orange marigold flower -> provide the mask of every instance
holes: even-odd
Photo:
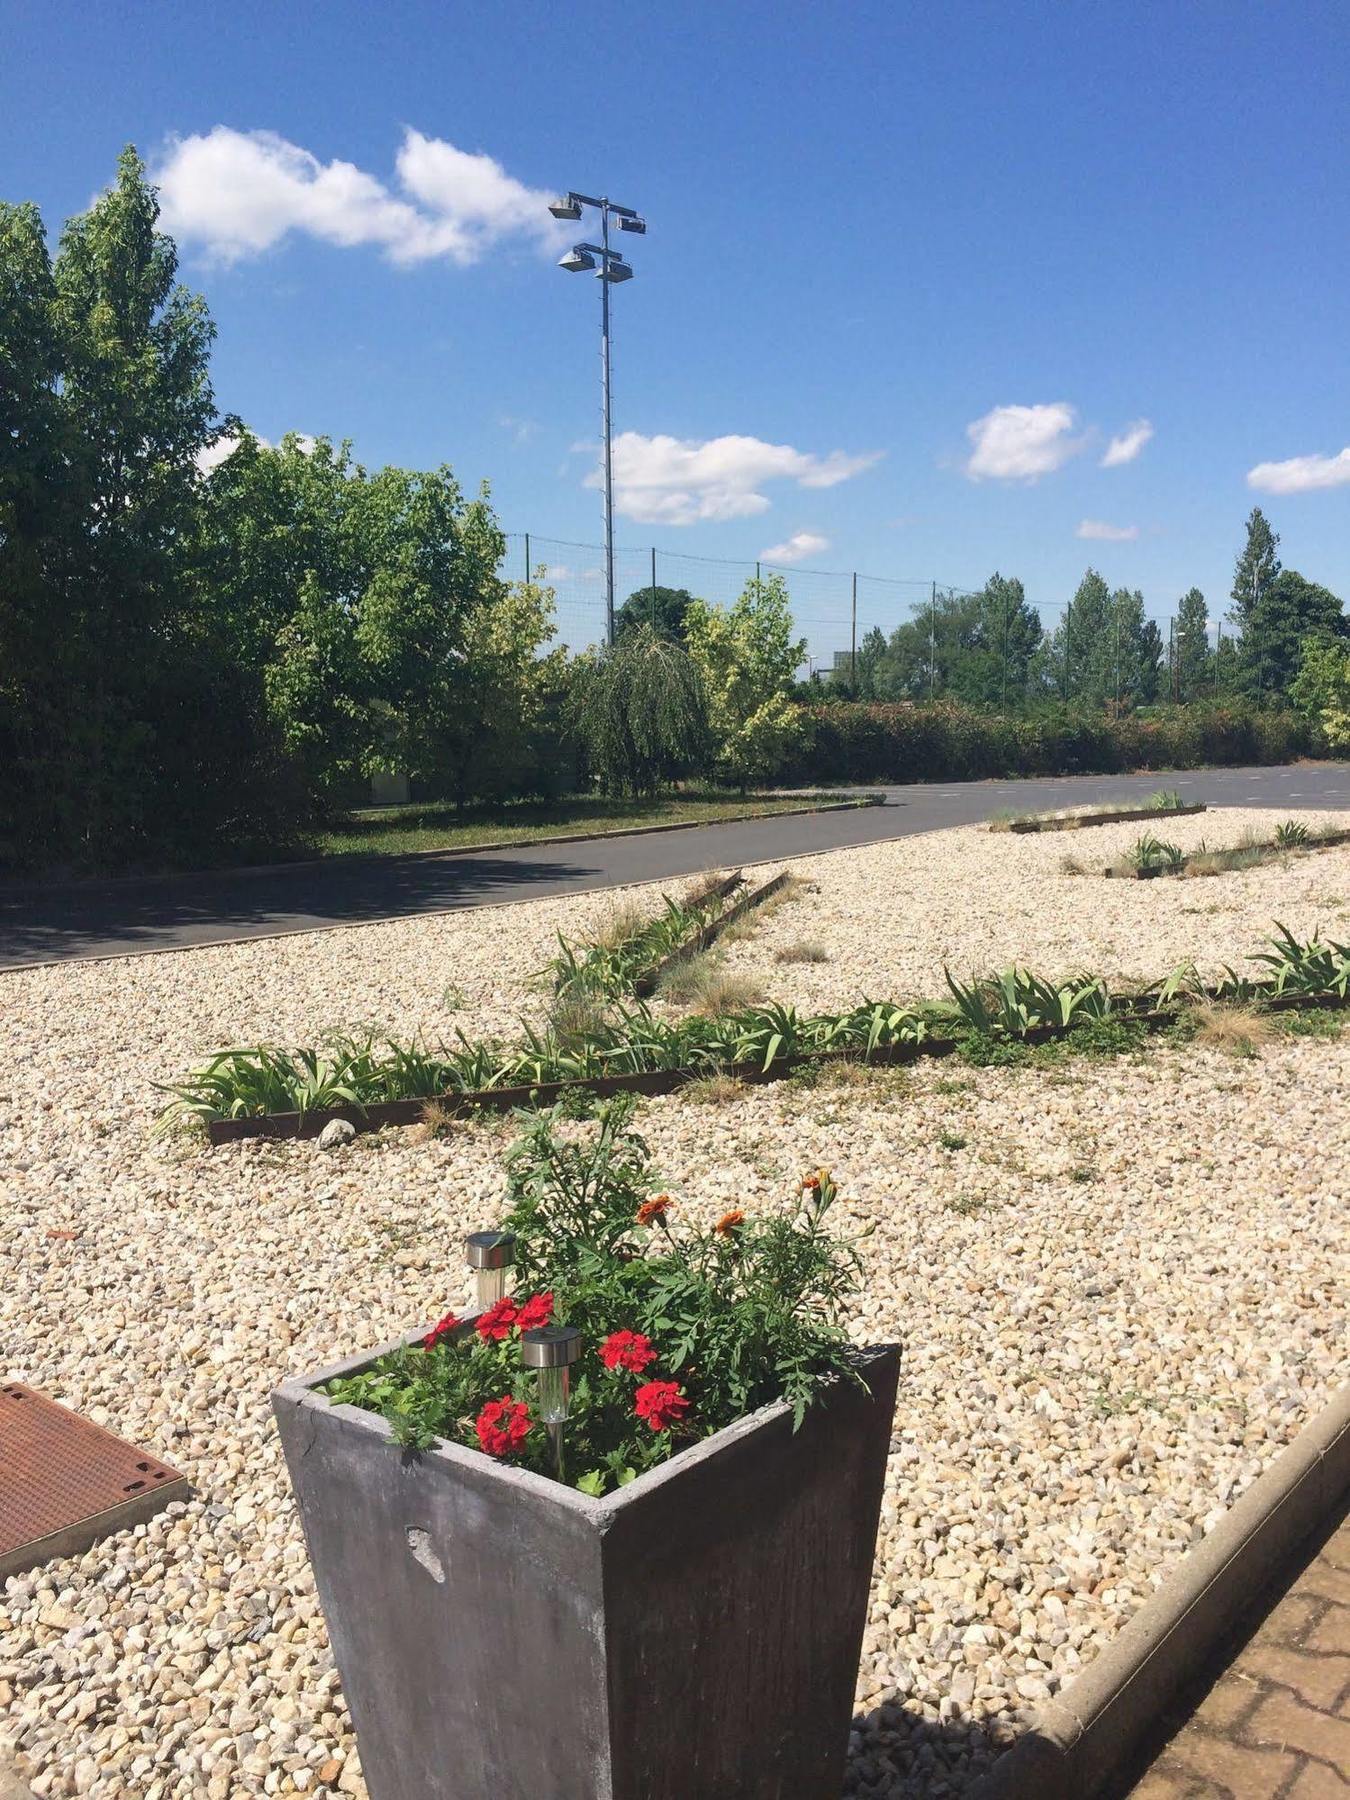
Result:
[[[802,1183],[803,1190],[815,1191],[821,1186],[819,1172],[814,1172],[804,1177]]]
[[[639,1207],[636,1216],[637,1223],[641,1225],[650,1225],[665,1214],[672,1204],[670,1195],[662,1194],[643,1202]]]
[[[745,1213],[739,1209],[731,1209],[720,1218],[715,1227],[717,1233],[724,1236],[728,1236],[745,1221]]]

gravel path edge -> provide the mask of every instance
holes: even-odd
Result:
[[[1041,1800],[1047,1792],[1072,1794],[1083,1800],[1103,1795],[1173,1702],[1267,1586],[1320,1527],[1328,1525],[1350,1490],[1350,1386],[1348,1382],[1234,1505],[1205,1540],[1186,1556],[1175,1573],[1127,1623],[1112,1644],[1057,1698],[1041,1708],[1032,1727],[972,1790],[970,1800]]]

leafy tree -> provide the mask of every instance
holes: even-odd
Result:
[[[1104,705],[1108,692],[1114,693],[1114,637],[1115,615],[1111,593],[1103,577],[1090,567],[1080,582],[1062,620],[1052,636],[1049,657],[1054,682],[1064,699],[1084,699],[1098,706]]]
[[[1231,598],[1233,603],[1229,616],[1241,634],[1246,635],[1261,600],[1280,572],[1281,566],[1277,553],[1280,540],[1259,507],[1254,507],[1247,520],[1245,544],[1236,562]]]
[[[214,437],[216,412],[207,369],[213,329],[202,299],[176,284],[175,247],[156,227],[157,203],[134,150],[126,150],[113,186],[65,229],[55,261],[48,261],[39,218],[31,207],[0,208],[0,358],[7,409],[0,585],[0,739],[14,751],[0,831],[14,860],[92,864],[211,857],[236,835],[235,851],[291,834],[296,820],[280,817],[283,790],[256,672],[231,666],[216,612],[195,608],[184,565],[200,502],[196,458]]]
[[[1289,697],[1297,708],[1320,725],[1331,748],[1350,752],[1350,643],[1344,636],[1336,637],[1310,635],[1303,644],[1297,673],[1289,689]]]
[[[1303,644],[1310,637],[1338,637],[1348,630],[1342,602],[1330,591],[1293,570],[1283,568],[1267,586],[1250,613],[1243,639],[1244,659],[1249,675],[1253,675],[1259,692],[1282,695],[1296,676]]]
[[[592,770],[604,791],[633,795],[653,794],[674,778],[700,766],[708,751],[707,701],[698,668],[688,651],[648,624],[638,624],[612,646],[580,660],[574,676],[574,718]]]
[[[1204,594],[1193,586],[1180,600],[1176,619],[1174,637],[1174,662],[1177,699],[1184,703],[1195,699],[1211,688],[1213,658],[1208,639],[1208,609]]]
[[[871,673],[876,698],[921,700],[931,693],[953,696],[973,704],[1020,705],[1031,684],[1031,670],[1043,636],[1038,612],[1027,603],[1021,581],[995,573],[978,593],[938,593],[931,602],[893,632]]]
[[[795,638],[786,580],[778,574],[750,580],[730,609],[695,599],[686,610],[685,627],[689,652],[702,677],[719,762],[725,772],[744,786],[769,771],[796,725],[789,695],[795,672],[805,657],[806,640]]]
[[[615,634],[616,642],[639,624],[651,624],[661,636],[683,642],[685,614],[694,597],[685,589],[657,585],[636,589],[618,609],[615,615]]]

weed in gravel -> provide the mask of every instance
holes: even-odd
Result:
[[[455,1121],[454,1115],[438,1100],[430,1099],[423,1104],[419,1125],[415,1129],[421,1141],[433,1141],[443,1132],[449,1130]]]
[[[1095,1180],[1097,1173],[1095,1169],[1084,1166],[1079,1166],[1072,1169],[1069,1173],[1069,1180],[1076,1184],[1084,1184]]]
[[[1061,857],[1059,867],[1062,874],[1069,876],[1081,876],[1087,873],[1086,867],[1079,858],[1070,854]]]
[[[743,1098],[747,1091],[743,1083],[726,1074],[718,1074],[689,1082],[679,1090],[680,1098],[697,1105],[721,1106],[731,1104]]]
[[[1289,1037],[1333,1040],[1340,1036],[1346,1020],[1346,1014],[1332,1011],[1310,1009],[1305,1011],[1294,1011],[1270,1016],[1269,1022],[1277,1034]]]
[[[801,941],[791,943],[780,948],[775,954],[775,961],[779,964],[821,964],[829,961],[829,955],[824,946],[814,942]]]
[[[1192,1016],[1194,1041],[1236,1056],[1251,1057],[1274,1036],[1270,1019],[1247,1006],[1214,1002],[1200,1004],[1193,1009]]]
[[[462,988],[454,983],[449,983],[444,987],[440,999],[440,1003],[446,1010],[455,1011],[464,1009],[467,1004],[467,999]]]
[[[939,1133],[939,1143],[944,1150],[950,1152],[960,1151],[966,1147],[968,1140],[963,1134],[944,1130]]]
[[[969,1081],[948,1077],[943,1077],[932,1084],[931,1090],[935,1095],[950,1096],[965,1093],[972,1090],[973,1084]]]
[[[754,1005],[762,998],[762,988],[752,976],[726,967],[721,957],[712,953],[701,953],[679,964],[664,977],[660,989],[663,998],[687,1006],[697,1014],[710,1018],[718,1018]]]
[[[985,1197],[968,1194],[960,1194],[944,1203],[947,1210],[962,1216],[969,1216],[987,1209],[990,1203]]]

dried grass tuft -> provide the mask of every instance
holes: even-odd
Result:
[[[775,954],[775,961],[779,964],[823,964],[829,960],[828,952],[823,945],[812,941],[797,941],[781,947]]]
[[[1232,1055],[1251,1056],[1259,1049],[1272,1041],[1276,1034],[1270,1018],[1250,1007],[1231,1003],[1207,1002],[1195,1006],[1194,1013],[1196,1042]]]
[[[745,1092],[744,1084],[727,1074],[717,1074],[690,1082],[679,1090],[680,1098],[694,1104],[716,1106],[731,1104],[743,1097]]]

